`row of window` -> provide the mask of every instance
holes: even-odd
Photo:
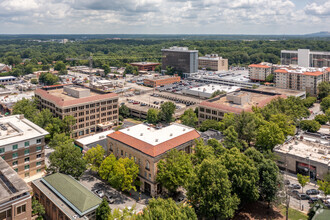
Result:
[[[146,170],[150,170],[150,163],[147,159],[146,161],[145,165],[146,164],[145,168]],[[133,159],[134,157],[134,162],[138,164],[141,165],[141,161],[138,157],[137,159],[134,155]],[[126,151],[125,153],[125,157],[128,157],[130,160],[132,157],[132,155],[127,153]],[[121,150],[121,156],[124,156],[124,152],[125,151]],[[110,145],[110,151],[114,151],[112,149],[112,145]],[[117,155],[119,154],[119,150],[117,147]],[[138,163],[137,162],[138,160]]]
[[[18,149],[18,145],[17,144],[13,144],[15,145],[12,145],[12,149],[13,151]],[[24,146],[27,147],[31,146],[30,145],[30,143],[31,142],[28,141],[24,142]],[[1,148],[0,149],[0,154],[5,152],[5,148],[3,147]],[[37,139],[36,143],[38,144],[41,143],[41,139]],[[37,150],[38,152],[38,148],[40,148],[41,151],[41,147],[38,147],[37,146]]]

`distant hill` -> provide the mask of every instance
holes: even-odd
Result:
[[[305,34],[305,36],[310,37],[330,37],[330,32],[328,31],[323,31],[321,32],[313,33],[309,34]]]

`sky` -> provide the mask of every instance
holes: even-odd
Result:
[[[315,33],[321,31],[330,31],[330,0],[187,0],[65,0],[0,0],[0,34],[274,34],[278,35]]]

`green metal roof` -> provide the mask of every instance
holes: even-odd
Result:
[[[45,184],[59,197],[81,216],[98,207],[102,200],[82,185],[76,180],[70,176],[60,173],[56,173],[45,177],[40,180]]]
[[[330,212],[330,210],[328,209],[319,209],[316,213],[313,218],[313,220],[329,220]]]

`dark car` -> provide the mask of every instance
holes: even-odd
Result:
[[[296,190],[290,190],[289,193],[289,195],[294,196],[295,196],[300,193]]]
[[[286,185],[290,185],[290,181],[288,180],[284,180],[284,184]]]
[[[312,204],[320,200],[322,203],[322,199],[321,199],[317,197],[310,197],[310,198],[308,202],[310,204]]]
[[[318,195],[319,193],[319,191],[315,189],[310,189],[306,191],[306,194],[309,195]]]
[[[296,196],[297,199],[300,200],[308,200],[311,198],[306,194],[302,193],[298,193]]]
[[[301,186],[298,184],[291,184],[289,187],[289,188],[294,189],[301,189]]]

